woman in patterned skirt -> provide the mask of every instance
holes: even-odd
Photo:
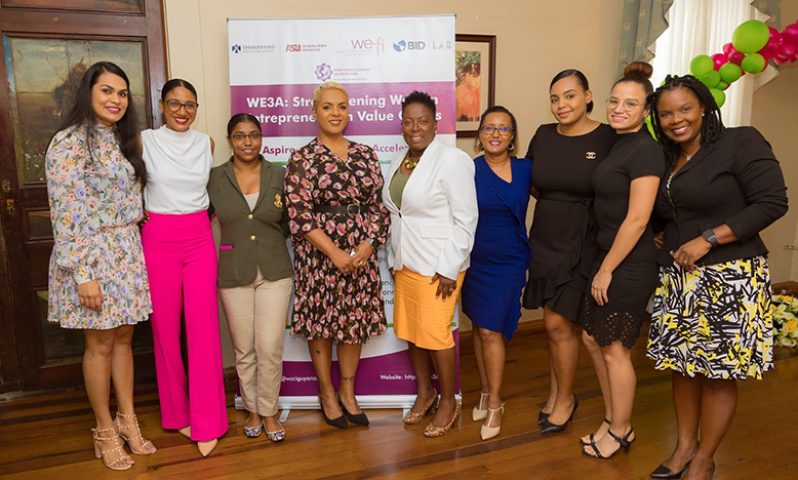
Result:
[[[770,280],[766,258],[767,250],[758,233],[787,212],[786,188],[780,167],[769,145],[759,132],[750,127],[724,129],[717,104],[707,88],[690,75],[681,77],[670,76],[651,98],[654,127],[669,162],[655,206],[656,214],[665,221],[664,243],[659,252],[660,284],[655,295],[647,353],[659,369],[672,371],[678,438],[675,450],[652,474],[652,478],[680,478],[685,471],[690,480],[712,478],[715,468],[713,458],[732,420],[737,404],[737,381],[751,377],[760,380],[764,372],[772,368],[772,329]]]
[[[377,156],[369,147],[349,141],[342,135],[348,123],[348,94],[340,84],[328,82],[317,87],[313,94],[313,111],[319,130],[317,137],[290,156],[285,175],[285,192],[294,250],[295,288],[292,322],[292,332],[306,337],[320,389],[319,402],[325,421],[338,428],[346,428],[348,422],[368,426],[368,420],[357,404],[355,397],[355,379],[362,345],[370,336],[382,333],[386,327],[376,249],[385,243],[389,222],[389,215],[380,197],[383,180]],[[332,344],[336,342],[341,378],[338,393],[333,387],[331,374]]]
[[[96,421],[93,431],[95,453],[111,470],[127,470],[135,463],[122,448],[121,436],[134,454],[153,454],[156,447],[142,437],[133,406],[133,361],[131,343],[135,324],[147,320],[151,311],[151,302],[138,225],[143,216],[141,190],[146,178],[146,167],[135,151],[136,126],[127,75],[111,62],[97,62],[86,71],[77,90],[75,103],[51,141],[46,154],[46,175],[54,242],[50,263],[48,291],[49,299],[48,320],[65,328],[84,330],[85,340],[83,367],[85,387]],[[110,416],[109,399],[112,378],[118,410],[115,420]]]

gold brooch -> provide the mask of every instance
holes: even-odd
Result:
[[[282,199],[280,193],[275,193],[274,202],[274,206],[279,209],[281,209],[283,206]]]

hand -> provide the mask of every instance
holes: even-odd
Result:
[[[591,287],[591,294],[599,306],[602,306],[608,303],[608,289],[612,280],[612,272],[601,270],[599,270],[594,277]]]
[[[452,295],[456,287],[456,281],[443,276],[437,273],[436,272],[429,283],[435,283],[437,280],[438,284],[436,293],[435,298],[441,297],[442,301],[445,301],[448,296]]]
[[[354,257],[339,248],[335,248],[335,252],[329,257],[337,269],[343,273],[348,273],[354,269],[353,261],[352,261]]]
[[[691,240],[684,244],[677,250],[670,253],[675,262],[687,271],[692,271],[697,268],[695,262],[704,256],[713,246],[705,239],[701,235]]]
[[[365,266],[368,260],[373,253],[374,249],[368,241],[362,241],[358,246],[352,259],[353,265],[355,268],[359,268]]]
[[[145,210],[142,216],[138,221],[138,223],[141,227],[142,226],[148,222],[150,218],[149,214],[150,213]]]
[[[100,312],[102,309],[102,293],[100,285],[97,280],[92,280],[78,285],[77,287],[80,304],[84,307]]]
[[[659,250],[664,246],[664,232],[660,232],[660,233],[655,234],[653,238],[654,244],[656,249]]]

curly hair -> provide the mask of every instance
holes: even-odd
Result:
[[[721,112],[714,98],[708,88],[694,76],[690,75],[679,76],[673,75],[668,75],[663,84],[659,87],[648,97],[647,102],[651,112],[651,122],[659,142],[665,151],[670,161],[677,159],[681,151],[679,145],[665,135],[659,121],[658,103],[663,93],[678,88],[685,88],[691,91],[697,98],[704,111],[704,115],[701,128],[701,146],[703,147],[713,143],[719,139],[725,130],[721,117]]]

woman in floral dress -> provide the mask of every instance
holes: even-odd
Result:
[[[135,153],[136,124],[129,97],[129,83],[126,75],[119,67],[109,62],[100,62],[91,66],[84,75],[77,91],[75,104],[52,139],[46,154],[46,178],[54,240],[49,272],[49,321],[60,324],[62,328],[81,329],[85,335],[83,368],[86,391],[96,419],[96,427],[93,431],[95,453],[111,470],[127,470],[135,463],[122,448],[121,436],[134,454],[153,454],[156,448],[141,436],[133,405],[133,360],[131,346],[134,324],[147,320],[152,309],[138,226],[143,215],[141,190],[146,178],[146,170],[142,160]],[[112,420],[108,404],[112,377],[118,408],[116,419]]]
[[[376,249],[385,243],[390,216],[381,199],[383,180],[378,160],[374,152],[367,146],[348,141],[343,135],[348,119],[348,95],[341,85],[328,81],[315,89],[313,96],[313,110],[319,129],[317,137],[292,155],[286,168],[285,191],[294,250],[295,288],[292,323],[292,332],[307,337],[310,353],[320,388],[319,401],[326,422],[339,428],[346,428],[348,422],[368,426],[368,420],[356,403],[354,383],[362,345],[370,336],[382,333],[386,327]],[[331,373],[333,343],[337,343],[337,349],[341,379],[338,393],[333,387]]]

